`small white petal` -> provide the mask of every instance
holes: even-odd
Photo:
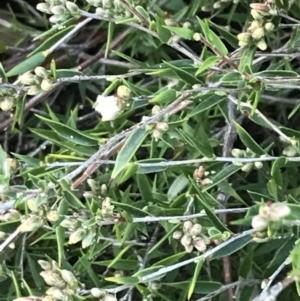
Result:
[[[117,97],[113,96],[105,96],[99,95],[94,106],[95,110],[101,114],[102,116],[102,121],[110,121],[116,119],[120,114],[120,109],[117,102]]]

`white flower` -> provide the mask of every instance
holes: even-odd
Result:
[[[121,110],[118,105],[118,98],[115,96],[106,96],[98,95],[96,102],[94,106],[95,110],[101,114],[102,116],[102,121],[111,121],[115,119],[120,115],[121,111]]]

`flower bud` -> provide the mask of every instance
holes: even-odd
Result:
[[[185,234],[181,239],[181,241],[180,241],[183,246],[188,246],[192,244],[192,237],[188,235]]]
[[[71,234],[69,238],[69,242],[67,243],[71,244],[75,244],[82,240],[85,236],[86,234],[86,230],[82,229],[79,229],[77,230]]]
[[[252,20],[250,27],[249,26],[248,31],[252,32],[258,28],[260,28],[262,26],[260,21],[259,23],[258,21],[254,20],[253,22]]]
[[[251,34],[249,33],[239,33],[237,37],[239,41],[246,42],[248,43],[251,42]]]
[[[53,14],[57,16],[63,16],[66,12],[66,8],[64,6],[60,5],[55,5],[57,6],[54,6],[50,9]]]
[[[38,260],[39,265],[40,265],[43,270],[50,270],[51,268],[51,264],[47,261],[42,260]]]
[[[251,14],[254,19],[255,20],[259,21],[260,20],[264,17],[263,16],[260,11],[252,9],[251,12]]]
[[[201,34],[200,33],[196,33],[193,35],[193,39],[196,41],[200,41],[201,39]]]
[[[200,167],[194,171],[193,175],[194,179],[198,182],[202,179],[205,174],[205,168],[201,165],[202,166],[198,166]]]
[[[274,30],[275,26],[272,22],[267,22],[264,27],[266,28],[264,29],[268,32],[270,32]]]
[[[256,29],[252,32],[252,37],[256,40],[260,40],[265,34],[264,29],[261,27],[260,27]]]
[[[64,300],[66,296],[65,295],[63,291],[57,288],[56,287],[53,291],[52,296],[54,299],[59,300]]]
[[[67,283],[70,283],[73,279],[77,279],[76,278],[72,272],[64,269],[62,270],[61,271],[61,276],[63,280]]]
[[[251,171],[252,168],[254,164],[252,163],[247,163],[243,165],[241,169],[242,171],[247,172]]]
[[[183,224],[183,232],[185,233],[189,233],[193,225],[193,224],[189,219],[187,222],[186,220]]]
[[[240,149],[234,148],[234,150],[233,148],[231,152],[233,156],[233,157],[238,158],[243,158],[245,155],[245,151]]]
[[[191,253],[193,251],[194,247],[192,244],[190,245],[186,245],[184,246],[185,250],[187,253]]]
[[[30,217],[24,221],[22,223],[18,228],[19,231],[22,232],[29,232],[37,230],[43,223],[42,219],[40,217],[36,216],[32,216]]]
[[[42,12],[49,14],[51,13],[50,9],[50,5],[47,3],[39,3],[38,5],[37,3],[36,9]]]
[[[251,224],[253,229],[256,231],[262,231],[266,229],[268,225],[268,224],[267,220],[262,217],[263,216],[257,215],[253,217],[252,220]]]
[[[196,237],[193,242],[194,246],[198,251],[203,252],[207,249],[207,247],[204,240],[202,240],[204,239],[200,237]]]
[[[181,230],[176,230],[173,234],[173,238],[178,240],[179,239],[182,237],[183,233]]]
[[[0,109],[4,110],[2,111],[7,111],[11,110],[14,106],[14,97],[6,96],[2,99],[4,100],[0,100]]]
[[[291,211],[289,207],[285,204],[281,203],[273,203],[270,208],[271,208],[269,215],[269,217],[272,221],[276,221],[286,217],[289,215],[290,215]]]
[[[289,145],[291,146],[288,146],[284,149],[282,153],[284,153],[282,154],[288,157],[293,157],[298,154],[298,153],[297,149],[293,146]]]
[[[91,291],[92,296],[96,298],[103,298],[106,294],[105,290],[104,290],[97,288],[92,288]]]
[[[238,44],[240,47],[247,47],[249,44],[247,42],[239,41]]]
[[[202,226],[199,224],[194,224],[191,229],[190,232],[191,235],[194,236],[198,236],[202,231]]]
[[[35,72],[36,76],[43,78],[47,78],[48,77],[47,70],[43,67],[39,66],[34,69],[34,74]]]
[[[53,15],[49,18],[49,22],[54,24],[62,21],[63,20],[63,16],[57,15]]]
[[[48,271],[42,271],[40,274],[42,278],[43,278],[47,285],[48,284],[50,286],[62,287],[63,282],[60,276],[56,273],[50,270],[46,270]]]
[[[30,210],[30,211],[34,212],[38,212],[39,211],[39,207],[37,205],[36,199],[34,198],[30,198],[32,199],[27,200],[27,205]]]
[[[127,101],[131,100],[132,96],[132,92],[131,91],[127,86],[123,85],[122,85],[118,87],[117,92],[117,96],[122,100],[127,102]]]
[[[169,127],[167,123],[165,122],[158,122],[156,125],[156,129],[160,131],[164,131],[164,132],[168,130]]]
[[[263,163],[261,162],[254,162],[254,167],[257,169],[261,169],[263,167]]]
[[[24,85],[33,85],[37,83],[36,76],[33,74],[29,72],[27,72],[23,74],[18,77],[19,82]]]
[[[222,1],[217,1],[213,4],[213,8],[216,9],[222,8],[221,7],[222,3],[220,2]]]
[[[48,221],[52,222],[56,222],[59,219],[60,215],[58,211],[52,210],[46,213],[48,214],[46,216]]]
[[[53,297],[48,295],[49,296],[44,296],[42,299],[42,301],[56,301]]]
[[[80,14],[78,6],[74,3],[69,1],[67,1],[65,5],[66,5],[66,7],[72,16],[73,15],[78,15]]]
[[[15,221],[20,220],[21,215],[20,215],[19,211],[18,211],[14,209],[10,209],[5,215],[4,221],[5,220],[7,222],[11,222]]]
[[[41,89],[39,87],[35,86],[31,86],[29,90],[27,92],[28,95],[36,95],[40,93],[41,91]]]
[[[152,137],[153,137],[155,141],[159,141],[158,140],[162,135],[161,131],[160,131],[156,129],[154,129],[152,133]]]
[[[263,51],[267,49],[267,45],[264,39],[261,39],[260,41],[256,43],[256,45],[259,49]]]
[[[52,81],[48,79],[44,79],[43,81],[42,79],[41,86],[40,84],[42,90],[45,91],[50,91],[53,87],[53,83]]]

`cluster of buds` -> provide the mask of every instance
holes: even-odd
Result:
[[[186,252],[191,253],[195,247],[199,252],[205,252],[207,248],[207,245],[211,244],[210,243],[210,239],[202,233],[202,227],[201,225],[197,223],[193,224],[192,221],[185,221],[183,224],[182,230],[178,230],[173,233],[173,238],[179,240],[185,249]]]
[[[91,189],[90,191],[85,191],[83,194],[84,197],[86,198],[93,197],[99,199],[101,199],[107,195],[107,186],[104,184],[101,185],[101,186],[93,179],[89,179],[88,178],[87,183]]]
[[[59,269],[57,262],[54,261],[50,262],[42,260],[37,261],[43,270],[40,274],[44,280],[46,284],[51,287],[46,291],[46,296],[42,297],[42,301],[53,301],[58,300],[69,301],[73,301],[76,294],[83,286],[77,279],[75,275],[71,271],[63,269]]]
[[[83,218],[78,216],[79,217],[75,216],[72,217],[68,217],[63,220],[60,225],[65,228],[67,228],[70,233],[68,244],[76,244],[80,242],[81,242],[81,244],[82,248],[86,248],[93,244],[95,241],[96,231],[95,226],[91,226],[90,222],[87,218]]]
[[[52,223],[56,222],[59,218],[60,216],[59,212],[55,210],[51,210],[51,209],[47,201],[47,195],[43,193],[41,193],[38,197],[30,199],[26,202],[28,207],[31,212],[27,218],[23,219],[21,225],[17,228],[21,232],[29,232],[34,231],[41,227],[47,223],[47,221]]]
[[[254,216],[252,219],[252,228],[256,231],[261,232],[259,231],[264,231],[268,226],[270,222],[277,222],[287,217],[291,212],[290,208],[285,204],[283,203],[276,203],[268,202],[267,204],[263,204],[260,208],[259,210],[259,214]]]
[[[156,140],[154,141],[158,141],[158,139],[162,137],[163,133],[167,131],[169,128],[167,122],[162,121],[147,126],[147,129],[152,131],[152,137]],[[152,109],[152,116],[156,115],[161,109],[158,105],[155,105]],[[147,116],[143,116],[141,121],[145,121],[152,117]]]
[[[242,33],[238,35],[239,46],[244,47],[254,43],[259,49],[263,51],[267,49],[267,45],[265,39],[266,34],[274,30],[275,26],[268,18],[273,15],[274,11],[273,7],[275,2],[271,1],[267,1],[270,3],[254,3],[250,4],[251,9],[251,14],[254,20],[251,23],[246,32]]]
[[[202,165],[198,167],[200,168],[195,169],[194,174],[193,172],[193,177],[199,186],[204,187],[213,183],[212,180],[207,177],[206,177],[209,173],[205,171],[205,169]]]
[[[18,81],[22,84],[29,87],[29,89],[27,92],[28,95],[35,95],[45,91],[49,91],[51,90],[53,86],[53,82],[54,82],[49,71],[48,71],[43,67],[39,66],[34,69],[34,73],[28,72],[19,76]]]
[[[100,16],[111,18],[120,18],[131,17],[132,13],[123,5],[121,1],[117,0],[86,0],[88,3],[95,7],[96,7],[96,13]],[[127,2],[133,6],[146,6],[148,2],[148,0],[132,0]]]
[[[45,2],[37,4],[36,8],[40,11],[52,15],[48,20],[52,23],[57,23],[62,22],[68,20],[71,16],[79,18],[78,17],[80,16],[80,12],[78,6],[74,3],[70,1],[62,0],[45,0]]]
[[[263,167],[263,163],[261,161],[257,161],[257,162],[246,163],[238,162],[233,162],[234,165],[238,166],[242,166],[241,170],[245,172],[249,172],[254,168],[258,170],[262,168]],[[248,148],[245,150],[238,149],[234,148],[233,150],[232,148],[232,153],[233,157],[238,158],[255,158],[256,156],[256,154],[254,153]],[[260,158],[263,158],[267,155],[261,155]]]
[[[94,107],[94,109],[102,115],[102,121],[111,121],[116,119],[121,114],[124,109],[130,105],[132,98],[132,94],[130,89],[124,85],[120,85],[122,86],[119,86],[115,95],[109,96],[98,95]]]
[[[225,6],[229,4],[229,3],[233,3],[235,4],[239,3],[240,0],[220,0],[216,1],[207,1],[207,3],[201,7],[201,10],[205,12],[210,12],[216,9],[220,9]]]

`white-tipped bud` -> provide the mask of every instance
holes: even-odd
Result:
[[[104,290],[97,288],[92,288],[91,291],[92,296],[96,298],[103,298],[106,294],[105,290]]]
[[[39,87],[35,86],[31,86],[29,90],[27,92],[28,95],[36,95],[40,93],[41,91],[41,89]]]
[[[241,41],[247,43],[251,42],[251,34],[249,33],[239,33],[237,37],[239,41]]]
[[[254,166],[256,169],[261,169],[263,167],[263,163],[261,162],[256,162],[255,161]]]
[[[24,85],[33,85],[37,83],[36,76],[33,74],[29,72],[23,74],[18,77],[19,82]]]
[[[124,85],[122,85],[118,87],[117,92],[117,96],[122,100],[128,102],[132,97],[132,93],[130,89],[126,86]]]
[[[154,115],[159,114],[157,113],[161,110],[160,106],[156,105],[152,108],[151,114]]]
[[[55,5],[57,6],[53,6],[50,10],[52,11],[50,12],[57,16],[63,16],[66,12],[66,8],[64,6],[60,5]]]
[[[156,125],[156,129],[160,131],[164,131],[163,132],[167,131],[169,127],[167,123],[165,122],[158,122]]]

